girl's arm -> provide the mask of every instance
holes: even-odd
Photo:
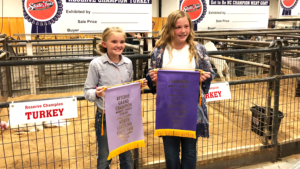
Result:
[[[83,92],[86,99],[91,102],[95,102],[98,98],[96,95],[96,90],[95,86],[99,87],[101,87],[96,85],[98,85],[98,81],[100,77],[99,76],[97,69],[95,67],[94,61],[92,61],[89,66],[89,68],[87,76],[85,83]]]
[[[150,66],[148,70],[149,70],[146,77],[147,83],[150,89],[151,93],[155,94],[156,92],[156,82],[153,82],[150,75],[150,71],[153,71],[153,69],[156,69],[156,65],[157,57],[159,49],[157,48],[152,52],[151,57]]]
[[[211,82],[214,78],[215,77],[215,73],[212,68],[211,63],[210,63],[208,54],[206,50],[202,45],[198,44],[196,45],[200,45],[200,55],[204,56],[203,57],[199,57],[199,64],[202,69],[206,72],[210,72],[211,73],[210,78],[207,78],[202,84],[202,88],[205,94],[208,94]]]

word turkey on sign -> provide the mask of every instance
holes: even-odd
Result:
[[[27,112],[26,111],[25,116],[27,116],[27,120],[29,120],[33,118],[34,119],[40,119],[54,117],[63,116],[63,114],[64,108],[60,109],[44,110],[46,111],[42,110],[38,111]]]
[[[209,94],[206,94],[206,99],[209,98],[217,98],[221,97],[221,95],[222,91],[217,91],[213,92],[209,92]]]

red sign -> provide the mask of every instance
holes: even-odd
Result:
[[[43,0],[45,1],[39,0],[25,0],[24,5],[25,5],[25,9],[28,15],[32,16],[30,17],[38,21],[47,21],[52,19],[56,14],[58,10],[58,8],[56,0],[47,0],[49,1]]]
[[[192,21],[194,21],[201,17],[201,16],[203,12],[203,4],[201,0],[184,0],[181,5],[180,10],[182,10],[188,13]]]
[[[283,5],[287,8],[289,8],[293,6],[295,4],[296,0],[281,0]]]

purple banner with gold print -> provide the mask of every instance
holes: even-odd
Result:
[[[156,125],[155,136],[178,136],[183,137],[196,138],[197,111],[199,92],[200,73],[197,71],[192,71],[158,70],[157,90],[156,111]]]
[[[107,133],[109,153],[108,160],[126,151],[145,146],[142,120],[141,101],[140,87],[140,83],[132,83],[130,84],[109,88],[105,91],[105,109],[106,119]]]

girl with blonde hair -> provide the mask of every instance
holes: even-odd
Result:
[[[125,40],[126,36],[124,31],[118,27],[111,27],[105,29],[102,36],[102,41],[99,45],[100,51],[105,54],[92,60],[90,64],[86,81],[84,87],[84,95],[87,100],[91,102],[95,102],[95,106],[97,106],[95,121],[95,127],[98,145],[97,169],[109,169],[109,164],[112,162],[107,160],[109,153],[108,147],[106,125],[105,114],[103,114],[103,91],[106,86],[111,86],[132,81],[133,75],[133,70],[132,63],[130,59],[122,55],[122,53],[125,47]],[[119,155],[121,169],[132,169],[133,165],[133,161],[131,152],[127,151]],[[105,134],[101,135],[102,122],[102,116],[104,116],[103,121],[103,130]],[[145,79],[143,84],[148,83]]]
[[[205,73],[198,78],[203,82],[201,87],[200,85],[201,95],[202,93],[201,105],[194,105],[198,107],[197,112],[197,119],[196,134],[198,138],[200,136],[205,137],[209,137],[208,128],[209,130],[205,94],[208,94],[210,84],[215,75],[210,63],[208,55],[204,47],[194,41],[194,34],[192,21],[187,13],[183,11],[178,10],[171,13],[168,17],[165,25],[160,33],[161,37],[156,43],[155,47],[151,54],[150,70],[147,76],[148,85],[152,93],[156,93],[157,73],[152,70],[157,68],[178,69],[202,69]],[[197,139],[171,136],[163,136],[163,140],[166,162],[167,169],[196,169],[196,145]],[[181,143],[181,163],[179,158],[180,148]]]

